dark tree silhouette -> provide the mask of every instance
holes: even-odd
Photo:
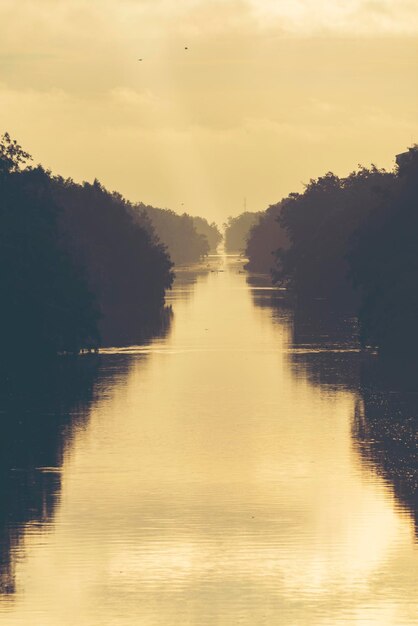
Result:
[[[196,216],[191,219],[193,219],[194,226],[198,234],[205,236],[208,242],[209,246],[209,252],[214,253],[218,250],[217,249],[223,238],[223,237],[218,227],[215,222],[210,223],[204,218]]]
[[[413,146],[400,162],[397,176],[393,178],[391,187],[368,216],[367,222],[358,229],[353,240],[352,250],[349,256],[352,280],[362,296],[359,316],[362,344],[378,347],[382,355],[405,357],[417,360],[418,350],[418,294],[417,290],[418,274],[418,148]]]
[[[310,182],[303,194],[291,194],[285,201],[279,219],[281,226],[286,229],[290,245],[285,249],[281,248],[276,252],[278,266],[275,275],[275,280],[289,285],[300,297],[309,299],[321,297],[355,307],[357,297],[349,279],[349,264],[347,258],[353,234],[365,221],[368,215],[390,188],[393,183],[394,175],[372,166],[369,170],[362,167],[345,178],[340,178],[331,173]]]
[[[279,217],[285,202],[283,201],[269,207],[265,212],[260,214],[258,222],[252,226],[249,232],[245,253],[248,260],[246,269],[253,272],[271,274],[275,268],[275,252],[278,248],[285,249],[288,247],[288,239],[286,231],[279,222]]]
[[[235,217],[229,217],[224,225],[225,231],[224,240],[225,238],[225,248],[227,252],[238,253],[242,253],[245,251],[250,230],[257,222],[261,214],[262,213],[245,212]]]
[[[194,218],[185,213],[180,215],[171,210],[157,208],[140,203],[131,206],[132,213],[138,223],[147,228],[152,227],[152,231],[155,232],[161,242],[166,248],[174,264],[179,265],[196,262],[200,260],[209,253],[209,244],[205,235],[198,232],[195,226]]]
[[[16,140],[12,140],[9,134],[6,131],[0,139],[0,175],[17,171],[27,164],[32,158],[30,154],[24,151],[22,147],[18,144]]]
[[[418,297],[416,287],[418,280],[418,146],[413,146],[406,152],[397,156],[398,169],[394,172],[387,172],[372,166],[368,168],[361,167],[343,179],[330,173],[310,182],[303,193],[290,195],[279,204],[269,208],[251,230],[247,245],[248,269],[263,271],[268,270],[269,250],[275,237],[279,240],[284,229],[285,235],[276,252],[276,267],[273,273],[274,281],[287,287],[298,298],[299,304],[312,309],[314,300],[325,300],[331,312],[339,308],[358,313],[361,345],[375,347],[382,356],[407,358],[418,361]],[[271,227],[276,213],[281,231],[276,231]]]
[[[50,357],[62,352],[74,353],[109,343],[121,344],[141,340],[163,321],[165,290],[171,287],[173,278],[172,263],[164,246],[159,240],[149,219],[142,215],[141,221],[133,218],[131,205],[117,193],[109,193],[99,182],[79,184],[53,176],[40,166],[34,167],[26,166],[31,157],[6,133],[0,141],[0,292],[2,296],[0,315],[0,357],[3,362],[20,361],[23,352],[30,358]]]
[[[130,205],[120,194],[108,192],[97,180],[92,184],[86,183],[79,185],[70,180],[55,178],[53,182],[55,196],[61,209],[59,225],[70,254],[81,261],[86,270],[89,284],[99,306],[100,314],[99,327],[102,343],[119,345],[139,341],[147,334],[158,319],[164,304],[165,290],[171,287],[173,276],[171,270],[172,264],[164,247],[158,240],[150,223],[141,223],[133,218]]]
[[[76,352],[83,347],[89,347],[97,343],[97,310],[85,276],[80,266],[73,261],[64,249],[57,224],[58,210],[53,194],[49,175],[41,167],[19,171],[16,166],[9,169],[0,176],[0,289],[2,304],[0,315],[0,347],[2,358],[9,359],[15,354],[20,355],[24,351],[30,356],[47,356],[62,351]]]

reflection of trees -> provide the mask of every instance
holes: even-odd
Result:
[[[14,553],[18,546],[25,525],[30,522],[44,524],[51,520],[60,486],[61,480],[59,471],[62,461],[65,442],[71,435],[71,429],[77,424],[86,420],[89,408],[94,396],[94,385],[99,369],[100,357],[87,357],[77,359],[63,360],[55,367],[43,369],[41,374],[27,370],[22,377],[3,382],[0,399],[1,407],[0,473],[0,538],[2,546],[0,565],[1,569],[0,584],[2,593],[14,593]]]
[[[386,367],[374,360],[363,365],[362,378],[362,400],[357,406],[353,429],[353,434],[356,448],[365,462],[375,468],[377,472],[392,484],[398,500],[411,511],[414,517],[416,530],[418,535],[418,457],[417,453],[418,433],[418,378],[416,369],[407,369],[398,366]]]
[[[390,365],[383,362],[375,356],[362,354],[357,351],[357,331],[355,321],[350,313],[330,309],[327,303],[319,300],[307,307],[288,302],[283,305],[283,295],[267,298],[256,291],[253,299],[256,306],[272,306],[272,318],[288,326],[290,332],[289,351],[289,363],[295,377],[308,379],[311,384],[330,390],[348,390],[356,393],[359,398],[353,422],[353,439],[355,447],[363,462],[392,483],[397,499],[412,512],[418,528],[418,468],[417,443],[418,421],[418,372],[408,364],[401,368],[398,363]],[[253,279],[251,286],[258,286],[257,280]]]
[[[172,291],[167,293],[167,302],[172,303],[178,300],[187,300],[193,295],[197,283],[207,280],[211,272],[216,272],[220,270],[222,265],[222,261],[221,257],[215,256],[200,263],[196,263],[176,267],[174,285]]]
[[[131,323],[127,325],[117,325],[111,329],[108,328],[107,338],[104,344],[107,347],[116,346],[118,347],[142,344],[147,344],[152,337],[164,335],[168,332],[171,324],[173,314],[171,306],[165,306],[154,312],[148,319],[142,319],[139,324],[138,319],[135,323]]]
[[[262,308],[270,308],[272,320],[285,326],[289,333],[288,353],[289,364],[295,376],[299,378],[307,378],[312,384],[354,390],[359,387],[359,360],[356,322],[351,312],[344,310],[330,309],[329,304],[326,300],[311,301],[309,307],[298,301],[285,291],[272,288],[269,275],[252,275],[247,276],[247,283],[250,287],[254,304]]]
[[[71,443],[75,430],[87,423],[92,404],[117,383],[126,378],[135,357],[125,353],[61,358],[49,366],[27,366],[24,371],[1,379],[0,390],[0,594],[13,594],[15,590],[14,570],[16,558],[25,529],[28,524],[44,526],[52,521],[61,488],[61,469],[65,450]],[[158,332],[160,336],[168,333],[171,316],[167,313]]]
[[[299,303],[293,307],[291,318],[291,331],[292,343],[289,357],[291,366],[297,377],[303,376],[309,379],[311,383],[332,388],[355,390],[359,388],[359,355],[357,348],[356,323],[351,312],[329,308],[329,303],[324,300],[319,300],[311,303],[309,307],[304,306]]]
[[[273,322],[290,329],[293,308],[293,304],[286,290],[272,286],[270,276],[266,274],[260,274],[248,273],[246,276],[246,281],[251,293],[252,299],[256,307],[270,312],[271,317]]]

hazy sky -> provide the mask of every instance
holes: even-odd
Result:
[[[394,154],[418,139],[418,6],[416,0],[124,0],[1,0],[0,5],[0,132],[7,130],[40,162],[54,171],[78,180],[98,179],[132,199],[202,215],[219,222],[242,210],[244,196],[249,210],[261,210],[290,192],[302,189],[302,183],[331,169],[345,175],[359,163],[392,167]]]

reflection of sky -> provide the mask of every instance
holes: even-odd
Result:
[[[211,273],[196,285],[194,295],[186,301],[176,299],[173,332],[144,362],[140,357],[125,380],[94,406],[88,427],[79,431],[63,465],[61,498],[53,526],[45,530],[29,526],[17,568],[17,601],[0,612],[0,623],[9,625],[58,626],[205,624],[348,624],[405,625],[413,623],[417,561],[411,519],[395,503],[391,489],[374,473],[365,474],[351,443],[350,430],[357,394],[313,385],[290,364],[284,350],[289,344],[288,327],[271,323],[269,309],[254,307],[244,279],[233,267],[230,272]]]

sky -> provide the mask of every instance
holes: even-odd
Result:
[[[394,156],[418,140],[418,8],[416,0],[166,0],[1,0],[0,5],[0,133],[7,131],[39,162],[56,173],[79,181],[97,178],[110,190],[117,190],[131,200],[203,216],[220,224],[229,216],[242,213],[245,199],[247,210],[261,211],[293,191],[302,191],[304,183],[331,170],[344,176],[361,164],[393,168]]]

